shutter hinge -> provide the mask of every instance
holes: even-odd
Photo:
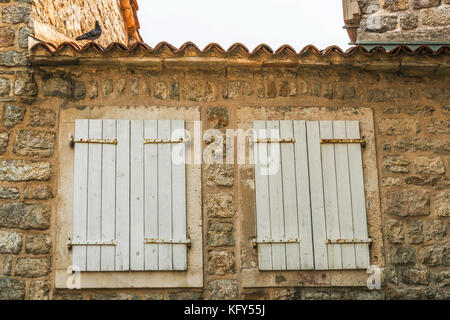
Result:
[[[144,139],[144,144],[162,144],[167,143],[171,144],[180,143],[188,143],[188,140],[183,138],[180,138],[175,140],[167,139]]]
[[[322,144],[362,144],[360,145],[364,148],[366,145],[366,141],[364,136],[360,139],[321,139],[320,142]]]
[[[271,239],[267,238],[263,239],[259,239],[253,238],[252,243],[254,248],[256,248],[258,244],[287,244],[291,243],[295,244],[296,243],[300,243],[300,240],[297,238],[281,238]]]
[[[117,145],[118,141],[115,139],[83,139],[75,140],[73,136],[71,136],[70,139],[70,147],[75,147],[73,146],[77,143],[97,144],[112,144]]]
[[[189,238],[182,240],[173,240],[161,239],[145,238],[144,241],[145,244],[186,244],[189,249],[191,246],[191,241]]]
[[[68,243],[67,241],[67,246],[69,250],[71,250],[73,246],[115,246],[117,245],[117,241],[113,240],[107,240],[89,241],[90,240],[82,241],[74,241],[69,239]]]
[[[372,239],[368,238],[370,239],[328,239],[326,240],[326,244],[354,244],[363,243],[361,244],[368,243],[368,244],[372,243]]]
[[[297,141],[294,139],[258,139],[254,140],[250,140],[251,143],[294,143]]]

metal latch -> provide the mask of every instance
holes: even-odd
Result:
[[[161,239],[145,238],[144,241],[145,244],[186,244],[189,249],[191,246],[191,241],[189,238],[182,240],[177,240],[171,239],[169,240],[165,239]]]
[[[117,241],[115,240],[97,240],[99,241],[82,240],[76,241],[68,239],[70,240],[67,242],[67,246],[69,250],[72,249],[73,246],[115,246],[117,245]]]
[[[112,144],[117,145],[118,141],[115,139],[83,139],[75,140],[73,136],[71,136],[70,139],[70,147],[75,147],[73,146],[77,143],[97,144]]]
[[[366,145],[366,141],[364,136],[360,139],[321,139],[320,142],[322,144],[362,144],[360,145],[364,148]]]
[[[300,240],[297,238],[270,238],[258,239],[254,238],[252,241],[253,247],[256,248],[258,244],[283,244],[296,243],[300,243]]]

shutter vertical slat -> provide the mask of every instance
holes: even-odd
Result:
[[[298,226],[300,242],[300,264],[301,269],[314,269],[314,259],[311,214],[310,190],[308,157],[306,127],[306,121],[298,120],[293,121],[293,126],[295,142],[295,163],[296,183],[298,214]]]
[[[340,239],[354,239],[351,196],[350,185],[350,175],[348,163],[348,144],[341,144],[334,144],[335,151],[336,171],[337,187],[339,211],[340,227]],[[355,269],[355,248],[354,244],[341,244],[342,257],[343,269]],[[346,126],[345,121],[334,121],[333,123],[334,139],[346,139]]]
[[[115,203],[116,181],[116,146],[111,144],[104,144],[102,148],[102,203],[101,240],[110,241],[115,239]],[[101,249],[101,271],[115,271],[115,246],[103,246]],[[103,139],[116,139],[116,120],[103,120]]]
[[[299,237],[298,209],[297,204],[296,181],[294,155],[294,143],[283,143],[280,145],[281,149],[281,157],[283,192],[283,197],[285,221],[285,236],[289,239],[298,239]],[[289,270],[298,270],[300,267],[300,249],[298,243],[290,243],[286,245],[286,268]],[[280,139],[293,139],[293,124],[291,120],[282,120],[280,123]]]
[[[181,160],[181,163],[176,163],[172,160],[172,210],[173,214],[172,218],[173,228],[173,238],[176,240],[183,240],[187,238],[186,231],[186,184],[185,161],[185,144],[183,143],[172,145],[172,154],[175,154],[179,155],[180,159],[173,159],[178,161]],[[173,270],[187,270],[187,246],[184,244],[173,244]],[[184,132],[180,132],[180,130],[184,130],[184,120],[173,120],[171,125],[172,129],[172,139],[177,140],[180,138],[185,138]]]
[[[285,238],[284,220],[283,199],[282,174],[281,163],[280,143],[270,143],[268,146],[268,155],[270,163],[269,171],[269,186],[270,206],[271,236],[274,238]],[[286,244],[272,244],[272,264],[274,270],[286,270]],[[272,139],[276,140],[280,138],[279,133],[279,121],[267,121],[268,136]]]
[[[101,236],[101,210],[102,188],[102,146],[99,144],[89,144],[88,185],[88,201],[87,240],[99,240]],[[87,271],[100,271],[100,246],[87,246]],[[89,139],[102,139],[102,120],[89,120]]]
[[[268,144],[264,143],[254,143],[253,146],[254,150],[255,170],[256,213],[257,237],[262,239],[271,237],[270,214],[269,198],[268,175],[265,174],[267,161],[267,152]],[[272,244],[258,244],[258,265],[260,270],[272,270]],[[262,139],[267,139],[266,125],[265,121],[258,120],[254,122],[254,133],[253,140]]]
[[[116,239],[117,243],[116,252],[116,271],[129,271],[130,252],[129,248],[130,234],[130,168],[130,121],[126,120],[117,120],[117,137],[118,141],[117,148],[117,154],[116,191]]]
[[[354,227],[354,236],[358,239],[367,239],[368,237],[365,198],[362,159],[361,144],[349,144],[348,147],[350,178]],[[367,243],[362,244],[355,244],[356,266],[358,268],[368,268],[370,264],[369,248]],[[347,139],[359,139],[360,137],[359,121],[346,121]]]
[[[327,235],[326,230],[323,193],[322,170],[319,123],[316,121],[307,121],[307,128],[308,151],[311,203],[311,209],[313,233],[314,253],[315,269],[320,270],[324,270],[328,269],[328,256],[326,242]]]
[[[78,241],[85,241],[87,238],[87,231],[86,227],[87,219],[87,186],[88,164],[88,144],[75,144],[74,165],[74,188],[73,211],[73,240]],[[86,246],[73,246],[73,265],[79,267],[81,271],[86,271]],[[88,137],[89,120],[76,120],[74,137],[76,140],[87,139]]]
[[[339,239],[340,235],[339,216],[337,197],[336,172],[335,164],[334,145],[332,144],[321,144],[322,160],[323,182],[324,192],[325,218],[327,233],[327,239]],[[332,244],[327,244],[328,254],[328,259],[329,269],[342,269],[342,258],[340,245]],[[321,139],[333,139],[333,132],[332,121],[320,121],[320,133]]]
[[[166,143],[158,144],[158,206],[159,214],[158,218],[159,224],[159,239],[169,240],[172,239],[172,187],[171,148],[171,144]],[[159,244],[159,270],[172,270],[173,265],[172,256],[172,244]],[[158,123],[158,139],[171,139],[171,123],[167,120],[160,120]]]
[[[130,186],[131,212],[130,210],[130,270],[144,270],[144,185],[144,153],[143,155],[144,146],[143,142],[144,136],[143,120],[132,120],[130,123],[131,127],[130,148],[130,177],[131,181]]]
[[[157,144],[146,144],[144,147],[144,152],[145,166],[144,170],[145,210],[144,220],[145,226],[145,231],[144,236],[148,239],[158,239],[158,148]],[[158,264],[158,244],[145,244],[145,270],[150,270],[154,271],[159,269]],[[145,139],[157,139],[158,135],[158,120],[144,120],[144,135]]]

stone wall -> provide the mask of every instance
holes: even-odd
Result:
[[[29,64],[27,47],[19,42],[28,25],[27,9],[24,1],[1,1],[2,20],[0,46],[0,226],[0,299],[323,299],[450,299],[449,246],[450,200],[449,196],[450,110],[450,75],[445,65],[449,53],[440,56],[400,55],[394,58],[386,55],[343,57],[331,55],[326,58],[308,54],[301,58],[302,64],[294,63],[281,53],[273,64],[258,63],[264,59],[263,54],[241,59],[239,64],[220,63],[208,58],[169,60],[157,64],[155,59],[145,60],[143,52],[137,49],[137,60],[128,52],[129,64],[105,64],[96,50],[79,54],[91,59],[91,65],[72,66],[61,62],[73,53],[66,53],[57,66]],[[378,173],[380,194],[385,270],[382,290],[369,291],[366,287],[327,287],[308,280],[301,286],[283,286],[283,277],[277,277],[278,286],[269,288],[244,288],[242,271],[257,262],[248,260],[250,253],[242,249],[249,239],[243,238],[248,201],[240,201],[244,182],[252,176],[252,170],[234,165],[202,165],[204,287],[199,289],[110,289],[68,290],[54,289],[55,235],[58,231],[55,224],[59,158],[57,144],[60,110],[76,110],[94,108],[99,111],[111,106],[143,106],[200,107],[203,129],[216,128],[222,131],[237,127],[239,111],[247,107],[266,107],[275,118],[290,110],[300,110],[306,113],[313,107],[321,107],[329,112],[343,110],[349,114],[357,114],[360,108],[370,108],[374,112]],[[196,56],[195,50],[187,49],[183,54]],[[170,56],[163,47],[161,57]]]
[[[450,38],[450,0],[358,0],[362,17],[358,31],[358,41],[369,41],[382,42],[389,41],[396,42],[407,41],[411,42],[420,41],[448,43]]]
[[[102,37],[95,42],[105,47],[114,42],[128,44],[128,31],[127,31],[120,0],[73,0],[69,1],[65,0],[34,0],[32,4],[32,19],[34,26],[34,36],[38,39],[51,42],[57,44],[64,42],[76,42],[81,45],[86,45],[89,41],[74,41],[77,37],[89,31],[94,28],[96,19],[100,22],[103,32]]]

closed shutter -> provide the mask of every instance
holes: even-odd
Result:
[[[366,269],[369,265],[369,249],[362,164],[361,144],[356,142],[360,140],[359,121],[319,121],[283,120],[281,121],[254,121],[255,134],[254,139],[257,227],[257,242],[260,270],[309,270]]]
[[[75,131],[74,186],[73,264],[80,267],[81,271],[130,271],[187,270],[187,262],[186,199],[185,165],[183,161],[172,162],[172,151],[184,160],[184,120],[138,120],[134,121],[122,120],[77,120]],[[177,136],[172,135],[176,131]]]

